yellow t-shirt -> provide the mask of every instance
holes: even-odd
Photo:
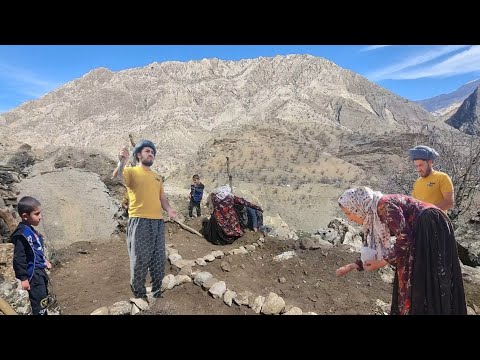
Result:
[[[433,204],[437,204],[444,199],[442,193],[453,192],[453,184],[449,176],[445,173],[438,171],[433,171],[430,175],[426,177],[421,177],[416,180],[413,186],[412,197],[413,197],[419,200]]]
[[[140,166],[124,168],[123,175],[127,189],[129,201],[129,207],[128,209],[129,217],[134,217],[152,219],[163,219],[160,197],[164,190],[162,178],[158,174],[151,170],[146,170]]]

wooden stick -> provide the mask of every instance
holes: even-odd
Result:
[[[228,156],[226,157],[227,163],[227,172],[229,183],[230,188],[232,193],[233,193],[232,176],[230,173],[230,167],[229,158]]]
[[[135,150],[135,145],[137,145],[137,144],[133,138],[133,136],[132,134],[128,134],[128,138],[130,139],[130,144],[132,144],[132,146]],[[130,165],[133,166],[137,165],[137,158],[138,157],[134,156],[130,159]]]
[[[203,238],[204,236],[202,234],[190,227],[177,220],[173,219],[170,220],[180,225],[180,226],[184,229],[199,236]]]
[[[132,134],[127,135],[129,136],[130,142],[133,148],[135,148],[136,144],[135,140],[134,139]],[[131,166],[135,166],[137,162],[137,159],[135,155],[130,161]]]
[[[6,315],[18,315],[14,309],[10,306],[10,304],[1,297],[0,298],[0,311],[4,313]]]
[[[136,143],[134,139],[133,140],[133,136],[134,135],[130,134],[128,135],[132,146],[135,147]]]

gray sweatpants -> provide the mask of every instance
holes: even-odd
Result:
[[[127,237],[128,251],[130,259],[130,283],[132,291],[135,297],[146,297],[146,289],[145,285],[147,272],[150,271],[152,289],[152,293],[154,297],[160,296],[161,285],[165,271],[165,250],[164,219],[128,218]]]

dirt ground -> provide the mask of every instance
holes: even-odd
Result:
[[[297,242],[266,237],[264,246],[251,253],[243,255],[228,255],[221,259],[216,259],[203,267],[197,265],[193,268],[211,272],[217,279],[225,281],[228,288],[237,292],[249,291],[256,295],[268,296],[269,292],[274,292],[285,300],[286,304],[299,307],[305,312],[311,311],[320,314],[371,314],[380,312],[375,300],[390,301],[391,285],[383,282],[378,274],[354,272],[343,278],[337,278],[334,273],[336,268],[355,259],[355,255],[345,251],[301,250]],[[129,282],[129,265],[125,236],[121,237],[108,243],[98,244],[94,242],[77,242],[57,254],[61,262],[52,271],[50,275],[54,291],[63,314],[89,314],[99,307],[109,306],[118,301],[127,300],[131,297]],[[164,292],[163,297],[148,313],[230,315],[256,314],[249,307],[233,304],[230,308],[220,299],[215,299],[200,287],[189,282]],[[167,244],[173,244],[184,259],[194,259],[205,256],[213,250],[220,250],[226,253],[230,250],[257,241],[261,234],[250,231],[231,245],[217,246],[209,243],[205,239],[181,229],[177,224],[167,222]],[[274,256],[293,249],[298,253],[294,258],[279,262],[273,261]],[[201,226],[201,218],[195,218],[186,223],[192,227],[199,230]],[[176,275],[179,271],[167,262],[166,273]],[[231,271],[225,273],[220,266],[224,260],[230,265]],[[280,277],[286,278],[284,284],[279,281]]]
[[[385,283],[377,272],[372,273],[355,271],[342,278],[335,277],[335,269],[356,259],[356,255],[340,248],[333,250],[301,250],[298,242],[266,237],[264,246],[244,255],[227,255],[221,259],[216,259],[203,267],[197,265],[192,269],[211,272],[218,280],[225,281],[228,288],[238,293],[247,290],[256,295],[268,296],[269,292],[274,292],[285,300],[286,305],[298,306],[304,312],[314,312],[320,315],[329,314],[382,314],[381,308],[376,304],[377,299],[390,304],[391,284]],[[118,301],[127,300],[132,296],[129,286],[129,265],[125,236],[120,236],[108,243],[78,242],[58,253],[61,262],[51,273],[53,288],[63,314],[88,314],[103,306],[109,306]],[[163,293],[163,298],[156,302],[146,314],[221,315],[257,315],[250,308],[233,303],[230,308],[220,299],[215,299],[193,282],[177,286]],[[221,250],[226,254],[229,250],[255,242],[262,235],[250,231],[231,245],[225,246],[212,245],[205,239],[181,229],[177,224],[167,222],[167,244],[173,244],[183,258],[192,260],[207,255],[213,250]],[[280,262],[273,261],[273,257],[289,250],[295,250],[297,256]],[[195,218],[186,223],[199,231],[202,219]],[[177,274],[178,270],[167,261],[166,274]],[[228,272],[222,270],[221,264],[224,260],[232,269]],[[474,291],[472,296],[479,297],[478,290]],[[280,283],[282,276],[287,281]],[[466,283],[467,295],[470,288]]]

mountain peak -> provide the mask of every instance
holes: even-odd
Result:
[[[416,102],[428,111],[436,114],[437,115],[442,115],[450,111],[455,107],[458,107],[465,99],[471,95],[480,84],[480,79],[476,79],[469,82],[461,86],[456,90],[450,93],[444,94],[439,95],[431,98],[418,101]]]
[[[480,134],[480,86],[477,86],[473,93],[467,98],[465,100],[453,116],[452,116],[445,122],[448,124],[468,134],[472,135],[476,135]]]

